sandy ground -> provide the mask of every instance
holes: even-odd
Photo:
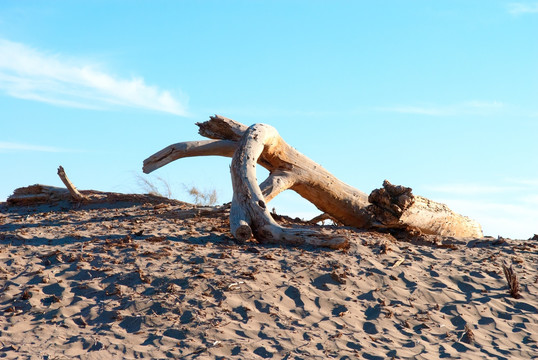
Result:
[[[328,228],[349,236],[352,245],[348,251],[273,246],[254,243],[236,244],[229,233],[226,211],[213,211],[178,202],[166,204],[144,202],[140,197],[132,201],[73,206],[66,202],[50,205],[9,207],[0,204],[0,359],[108,359],[112,358],[241,359],[429,359],[450,358],[473,359],[538,359],[538,240],[485,239],[465,241],[435,238],[421,243],[397,240],[392,235],[341,228]],[[510,297],[501,266],[503,261],[513,265],[521,286],[521,299]]]

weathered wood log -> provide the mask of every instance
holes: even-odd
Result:
[[[63,167],[59,165],[58,171],[58,175],[66,187],[74,201],[80,202],[88,200],[88,199],[85,195],[81,194],[68,178]]]
[[[267,125],[256,124],[249,128],[230,119],[216,115],[206,122],[197,124],[201,135],[215,140],[174,144],[158,152],[144,161],[144,172],[149,173],[172,161],[183,157],[212,155],[234,157],[232,161],[232,179],[237,178],[242,172],[244,178],[233,180],[234,189],[233,210],[231,214],[232,231],[241,241],[252,233],[264,241],[262,229],[274,229],[269,212],[245,204],[244,196],[254,196],[255,202],[263,201],[264,205],[281,192],[287,189],[292,189],[308,200],[324,213],[329,215],[341,224],[360,228],[379,227],[411,227],[424,233],[458,237],[483,237],[480,225],[472,220],[453,212],[444,205],[412,194],[411,189],[386,183],[383,188],[375,191],[369,197],[364,193],[342,182],[322,167],[287,144],[278,134],[275,129]],[[253,168],[256,162],[270,171],[269,177],[258,187],[255,176],[247,171],[249,166]],[[285,239],[276,229],[271,235],[272,239]],[[251,225],[255,229],[247,229]],[[253,219],[257,224],[252,225]]]
[[[58,175],[67,188],[62,188],[46,185],[37,184],[26,187],[16,189],[12,195],[7,199],[7,203],[12,206],[25,206],[59,202],[67,200],[69,201],[73,200],[77,202],[88,201],[90,200],[89,196],[81,193],[72,183],[67,176],[63,167],[59,166],[58,171]]]
[[[475,221],[467,217],[461,215],[454,212],[445,205],[420,196],[413,195],[411,188],[400,186],[396,186],[385,180],[382,188],[372,191],[369,197],[370,204],[369,209],[372,213],[377,221],[384,227],[393,227],[406,226],[420,231],[425,234],[439,235],[457,237],[483,237],[480,225]]]
[[[23,206],[36,205],[48,203],[52,203],[69,199],[70,195],[68,189],[46,185],[37,184],[26,187],[15,189],[13,194],[6,199],[9,206]]]
[[[212,210],[201,208],[188,203],[156,195],[146,194],[127,194],[97,191],[95,190],[81,190],[80,193],[88,199],[84,203],[92,204],[107,203],[132,203],[145,204],[147,203],[160,205],[167,204],[175,206],[183,206],[187,208],[193,208],[194,213],[198,216],[207,216],[210,211],[221,211],[220,208],[212,208]],[[72,197],[67,189],[53,186],[38,184],[17,188],[7,199],[8,206],[35,206],[43,204],[54,204],[65,201],[72,202]]]

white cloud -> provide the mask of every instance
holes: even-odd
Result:
[[[406,114],[410,114],[436,116],[450,116],[471,114],[474,115],[490,115],[498,112],[506,106],[504,103],[497,101],[481,101],[473,100],[465,102],[449,105],[402,105],[378,108],[378,110]]]
[[[536,2],[534,3],[512,3],[508,4],[508,10],[510,14],[515,15],[538,13],[538,3]]]
[[[65,152],[69,150],[56,147],[36,145],[22,143],[4,142],[0,141],[0,152],[7,151],[22,151],[45,152]]]
[[[13,97],[49,103],[54,105],[92,109],[99,109],[117,106],[141,108],[180,115],[186,115],[185,105],[178,100],[168,91],[152,86],[146,85],[142,78],[122,79],[106,73],[87,61],[67,59],[58,55],[53,55],[38,51],[23,44],[0,39],[0,90]]]

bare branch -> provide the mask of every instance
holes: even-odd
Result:
[[[144,160],[143,167],[143,172],[147,174],[178,159],[189,157],[206,156],[217,156],[232,157],[236,149],[237,143],[233,141],[221,140],[205,140],[203,141],[192,141],[173,144],[163,149]]]
[[[88,200],[88,198],[79,192],[69,179],[66,174],[63,167],[59,165],[58,171],[58,175],[68,190],[73,200],[80,202],[83,201]]]

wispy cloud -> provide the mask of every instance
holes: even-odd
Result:
[[[66,152],[71,150],[56,147],[27,144],[23,143],[5,142],[0,141],[0,152],[9,151],[20,151],[43,152]]]
[[[405,114],[410,114],[436,116],[451,116],[468,114],[479,115],[489,115],[498,112],[506,106],[504,103],[497,101],[478,101],[474,100],[450,105],[401,105],[377,108],[381,111],[393,112]]]
[[[508,4],[508,12],[513,15],[518,15],[527,14],[538,13],[538,2],[533,2],[535,3],[512,3]]]
[[[43,102],[61,106],[95,109],[108,108],[114,106],[131,107],[147,109],[180,115],[186,115],[185,105],[178,100],[168,91],[159,89],[155,86],[146,85],[142,78],[122,79],[103,71],[89,61],[68,59],[59,55],[54,55],[37,50],[20,43],[0,39],[0,90],[13,97]]]

